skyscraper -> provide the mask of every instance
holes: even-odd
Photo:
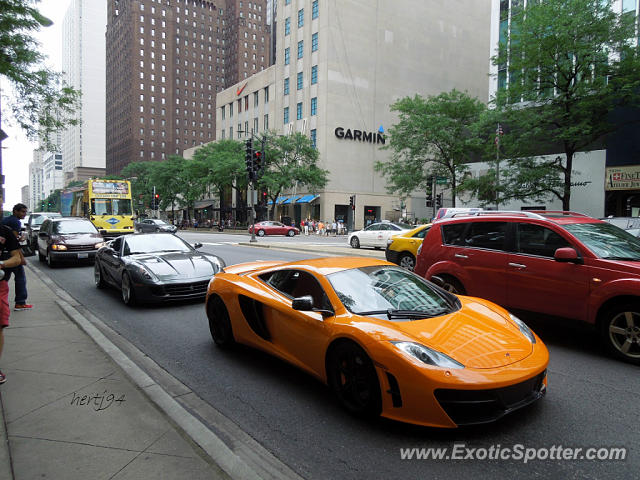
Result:
[[[269,63],[269,29],[267,22],[266,0],[251,1],[229,0],[216,2],[205,0],[109,0],[107,12],[106,51],[106,167],[109,174],[119,173],[125,166],[134,161],[162,161],[172,154],[181,155],[184,149],[212,141],[215,135],[215,98],[217,92],[267,67]]]

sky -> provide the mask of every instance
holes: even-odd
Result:
[[[5,197],[4,210],[11,210],[13,205],[22,201],[21,188],[29,183],[28,174],[28,167],[33,158],[33,150],[38,146],[32,143],[22,134],[21,130],[12,124],[8,109],[4,108],[2,112],[2,128],[9,136],[2,144],[2,167],[5,178]],[[53,25],[42,29],[35,35],[41,46],[41,52],[48,57],[46,64],[56,71],[62,70],[62,22],[71,0],[43,0],[37,6],[40,12],[53,21]],[[5,78],[0,85],[3,97],[13,96],[9,85]],[[4,97],[1,104],[6,106],[6,101]]]

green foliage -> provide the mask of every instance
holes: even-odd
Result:
[[[459,183],[468,169],[467,164],[480,149],[481,142],[474,132],[474,127],[486,108],[480,101],[454,89],[436,96],[431,96],[426,99],[418,95],[412,98],[405,97],[390,107],[392,111],[398,112],[399,121],[388,130],[390,137],[389,145],[385,147],[393,152],[390,160],[386,162],[377,162],[375,166],[387,179],[389,193],[398,193],[405,196],[417,190],[426,191],[429,176],[447,176],[453,191],[453,203],[455,207],[455,197],[459,189]]]
[[[491,60],[500,68],[506,68],[506,75],[510,80],[504,89],[500,89],[495,99],[502,121],[510,129],[501,145],[501,155],[510,160],[504,174],[505,198],[533,197],[542,199],[554,196],[563,200],[563,209],[570,209],[571,180],[575,153],[589,148],[615,130],[616,126],[610,122],[610,113],[619,106],[638,106],[640,89],[640,64],[637,48],[630,46],[635,36],[635,15],[615,14],[610,7],[610,2],[599,0],[546,0],[542,2],[529,2],[526,8],[515,11],[511,19],[512,28],[506,42],[500,45],[498,55]],[[548,161],[535,157],[542,150],[565,153],[563,158]]]
[[[121,173],[121,177],[131,181],[132,197],[135,210],[139,207],[138,201],[143,200],[143,205],[150,205],[152,193],[153,191],[150,179],[150,175],[153,168],[159,162],[133,162],[124,167]]]
[[[257,183],[258,189],[266,191],[268,196],[273,201],[270,216],[273,217],[276,201],[282,191],[296,186],[301,187],[306,187],[314,192],[322,188],[327,184],[329,172],[318,167],[319,153],[313,146],[311,139],[298,132],[289,135],[281,136],[277,135],[272,131],[264,136],[265,148],[264,169]]]
[[[43,211],[50,212],[61,212],[61,205],[60,201],[61,191],[60,189],[55,189],[42,203]]]
[[[51,135],[67,125],[78,123],[73,117],[78,105],[80,93],[62,82],[61,75],[48,69],[41,64],[46,59],[40,51],[40,46],[32,35],[41,28],[50,26],[52,22],[40,14],[35,7],[39,0],[0,0],[0,76],[8,81],[15,91],[14,99],[9,105],[14,119],[29,138],[39,140],[46,149],[54,151],[54,146],[50,144]]]

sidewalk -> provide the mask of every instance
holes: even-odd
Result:
[[[36,271],[26,267],[29,299],[36,307],[30,312],[11,312],[10,327],[5,329],[5,345],[0,367],[7,376],[7,382],[0,386],[0,436],[0,480],[23,480],[41,478],[72,480],[77,479],[225,479],[230,478],[150,400],[148,393],[144,393],[114,361],[112,352],[108,355],[74,322],[70,320],[56,301],[58,296],[37,276]],[[9,300],[12,307],[14,282],[12,277]]]

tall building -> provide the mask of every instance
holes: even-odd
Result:
[[[31,211],[37,211],[41,210],[41,202],[45,199],[43,183],[43,161],[44,151],[40,150],[35,150],[33,153],[33,159],[29,166],[29,207]]]
[[[29,208],[29,185],[24,185],[21,189],[21,202]]]
[[[63,132],[61,149],[63,160],[64,183],[74,180],[80,180],[104,174],[105,170],[105,36],[107,13],[106,2],[91,0],[72,0],[63,21],[63,69],[67,84],[82,92],[77,116],[78,124],[70,127]]]
[[[62,153],[45,152],[43,156],[42,165],[42,182],[43,198],[45,198],[52,194],[55,190],[64,188],[64,183],[63,166]]]
[[[279,215],[291,217],[297,224],[303,218],[347,220],[350,196],[356,194],[355,227],[359,228],[376,219],[394,219],[405,212],[417,218],[431,217],[425,201],[425,192],[417,192],[406,200],[387,193],[385,179],[373,168],[376,162],[389,160],[390,151],[382,149],[386,141],[384,133],[398,118],[390,109],[391,105],[403,97],[436,95],[455,88],[487,102],[489,88],[488,65],[490,45],[491,6],[489,1],[459,0],[453,9],[450,2],[434,2],[399,0],[368,5],[355,1],[329,2],[325,0],[278,0],[273,6],[276,33],[275,64],[262,74],[243,80],[218,94],[216,118],[216,138],[244,138],[248,131],[262,131],[268,127],[284,134],[295,131],[308,135],[319,150],[321,167],[330,171],[328,184],[321,192],[293,191],[280,201]]]
[[[106,52],[106,166],[108,174],[118,174],[129,162],[160,161],[172,154],[181,155],[184,149],[212,141],[215,133],[215,93],[269,66],[269,30],[266,13],[266,0],[243,1],[239,0],[223,0],[216,2],[205,0],[109,0],[107,8]]]

